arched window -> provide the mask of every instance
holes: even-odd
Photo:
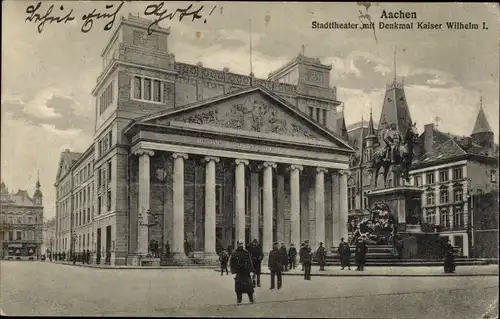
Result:
[[[354,180],[353,178],[349,178],[348,183],[348,187],[347,191],[348,195],[348,211],[350,211],[356,208],[356,190]]]

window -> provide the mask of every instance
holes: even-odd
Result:
[[[426,201],[427,205],[434,205],[435,201],[435,197],[434,193],[428,193],[427,196]]]
[[[151,100],[151,79],[143,79],[144,86],[143,99],[146,100]]]
[[[91,211],[89,207],[87,210],[87,220],[90,224],[91,220]]]
[[[449,226],[449,217],[448,210],[444,208],[443,208],[440,213],[440,225],[443,227],[448,228]]]
[[[312,119],[314,116],[314,108],[313,107],[309,107],[309,115]]]
[[[222,197],[223,195],[221,185],[216,185],[215,192],[216,190],[215,202],[216,200],[216,214],[218,215],[222,215],[222,210],[221,203],[223,203],[223,199]]]
[[[22,224],[22,218],[21,217],[17,217],[17,222],[18,224]]]
[[[453,180],[458,180],[463,178],[463,169],[462,167],[458,167],[453,169]]]
[[[112,131],[111,129],[108,133],[108,145],[110,149],[113,144],[112,135]]]
[[[14,235],[13,231],[9,231],[8,236],[9,241],[13,241],[14,239]]]
[[[22,240],[22,233],[21,231],[17,231],[16,234],[16,240]]]
[[[497,178],[496,177],[496,170],[491,170],[490,175],[490,182],[492,183],[496,183]]]
[[[108,190],[107,193],[107,210],[108,212],[111,211],[111,202],[112,204],[111,195],[111,190]]]
[[[443,204],[448,203],[449,198],[449,194],[447,190],[444,190],[440,192],[440,203]]]
[[[32,217],[28,217],[28,224],[32,224],[33,222],[33,218]]]
[[[316,122],[318,122],[319,124],[320,120],[320,113],[321,115],[320,111],[322,111],[318,108],[316,108]]]
[[[454,200],[455,202],[459,202],[463,201],[463,189],[461,188],[457,188],[453,190],[454,194]]]
[[[439,182],[447,182],[448,180],[448,170],[441,170],[443,171],[439,171]]]
[[[157,80],[153,80],[153,101],[157,102],[161,102],[161,82]]]
[[[349,186],[347,192],[348,190],[348,211],[350,211],[356,208],[355,206],[356,194],[356,190],[354,186]]]
[[[322,124],[326,126],[327,118],[327,111],[328,110],[324,109],[321,111],[323,112],[322,123]]]
[[[435,225],[436,218],[434,210],[428,210],[426,213],[425,220],[426,218],[426,223],[433,225]]]
[[[110,160],[107,164],[107,168],[108,182],[111,182],[112,174],[111,170],[111,166],[112,164]]]
[[[434,173],[427,173],[426,176],[426,184],[434,184]]]
[[[102,93],[99,99],[99,106],[100,114],[102,114],[112,102],[113,100],[113,82],[111,82],[108,86]]]
[[[102,184],[101,175],[101,169],[99,169],[98,172],[98,186],[99,188]]]
[[[464,226],[464,215],[462,209],[458,208],[455,208],[453,216],[454,216],[453,221],[454,228],[463,228]]]
[[[421,180],[421,176],[417,175],[415,175],[414,178],[414,185],[417,186],[421,186],[422,184]]]
[[[101,196],[98,196],[97,207],[97,214],[100,215],[101,213],[101,208],[102,210],[101,206],[102,208]]]
[[[134,77],[134,93],[133,97],[136,99],[140,99],[142,98],[142,94],[141,79],[140,77]]]

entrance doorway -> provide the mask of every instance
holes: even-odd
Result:
[[[216,253],[219,254],[223,248],[228,248],[223,246],[223,231],[222,227],[216,227]]]
[[[101,228],[98,228],[97,231],[96,249],[96,264],[100,264],[101,254]]]
[[[107,226],[106,229],[106,244],[105,248],[106,254],[106,264],[108,264],[110,263],[111,255],[111,226]]]

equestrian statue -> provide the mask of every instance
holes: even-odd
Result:
[[[413,158],[413,149],[418,137],[418,134],[415,127],[415,123],[410,123],[403,136],[400,135],[396,128],[396,124],[390,122],[382,132],[381,136],[384,143],[384,147],[378,149],[374,152],[372,160],[372,168],[374,172],[375,186],[376,188],[379,171],[383,166],[384,172],[383,178],[385,187],[386,184],[388,173],[391,166],[401,173],[401,176],[409,183],[409,172]]]

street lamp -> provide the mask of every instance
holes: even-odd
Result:
[[[145,213],[139,213],[138,220],[139,218],[139,224],[140,226],[144,226],[148,228],[148,241],[147,239],[148,245],[148,256],[150,253],[150,228],[155,226],[159,224],[159,218],[160,214],[155,214],[150,212],[150,209],[146,209]],[[154,216],[152,222],[150,222],[150,216]]]

